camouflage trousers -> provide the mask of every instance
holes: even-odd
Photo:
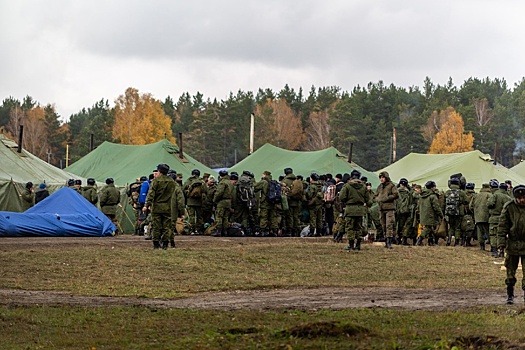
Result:
[[[508,286],[513,286],[517,283],[516,275],[520,259],[521,259],[522,266],[525,266],[525,255],[510,255],[506,254],[505,259],[504,265],[506,268],[506,275],[505,284]],[[522,280],[521,288],[525,291],[525,275],[524,273]]]
[[[381,224],[386,238],[390,238],[394,236],[395,226],[395,211],[393,210],[381,210],[380,212]]]
[[[202,211],[202,207],[198,206],[188,206],[187,209],[187,214],[188,212],[190,231],[192,232],[197,231],[202,232],[203,230],[203,224],[204,226]]]
[[[152,213],[151,217],[152,221],[151,226],[152,224],[152,237],[153,241],[160,241],[165,242],[169,241],[172,233],[173,227],[171,217],[171,213]]]
[[[344,229],[348,239],[350,240],[354,240],[360,238],[363,234],[363,216],[350,216],[348,215],[344,217],[345,223]]]

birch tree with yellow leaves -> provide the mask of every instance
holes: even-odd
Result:
[[[464,123],[460,114],[455,111],[452,107],[449,107],[443,111],[439,112],[439,119],[444,121],[439,130],[435,135],[433,139],[428,153],[435,154],[443,154],[467,152],[473,150],[474,138],[472,132],[464,133]]]
[[[140,145],[152,143],[159,141],[164,138],[174,142],[171,127],[171,118],[165,114],[161,102],[153,98],[151,94],[145,93],[140,95],[138,90],[130,87],[126,90],[124,95],[119,96],[115,102],[115,118],[112,135],[114,139],[124,144]]]

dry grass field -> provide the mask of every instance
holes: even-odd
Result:
[[[244,349],[248,348],[407,349],[525,349],[525,329],[521,291],[515,305],[505,306],[504,274],[498,261],[474,247],[398,247],[388,250],[379,245],[365,244],[361,252],[345,252],[343,244],[335,244],[328,238],[225,238],[177,236],[177,249],[153,250],[150,243],[135,235],[107,238],[0,238],[0,344],[7,349]]]

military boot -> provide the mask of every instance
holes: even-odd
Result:
[[[161,246],[163,250],[166,250],[168,247],[169,242],[167,241],[162,241],[162,245]]]
[[[507,288],[507,297],[506,304],[508,304],[510,305],[514,303],[514,286],[510,285],[508,285]]]
[[[388,237],[386,238],[385,247],[389,249],[393,249],[392,244],[392,237]]]
[[[485,243],[486,242],[482,241],[478,244],[480,245],[480,250],[485,251]]]
[[[450,246],[451,244],[451,237],[449,237],[451,236],[447,237],[446,246]]]
[[[409,245],[407,241],[407,237],[402,237],[402,241],[401,244],[405,246],[408,246]]]
[[[153,248],[155,249],[159,249],[160,247],[160,242],[158,241],[153,241]]]
[[[171,239],[169,242],[171,247],[173,248],[177,247],[176,246],[174,239]]]
[[[355,247],[354,250],[359,251],[360,251],[361,247],[361,243],[362,239],[360,238],[359,237],[356,241]]]
[[[354,242],[355,242],[352,238],[350,241],[349,239],[348,246],[344,248],[346,249],[344,250],[350,251],[354,249]]]

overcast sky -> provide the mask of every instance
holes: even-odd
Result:
[[[436,84],[445,84],[450,76],[458,87],[469,77],[505,78],[511,88],[524,76],[525,49],[524,28],[525,0],[463,0],[447,1],[405,0],[302,0],[298,1],[278,0],[194,0],[190,1],[156,0],[148,1],[130,0],[52,1],[2,0],[0,8],[0,98],[31,96],[42,104],[52,103],[64,119],[104,98],[113,106],[115,99],[131,86],[163,101],[169,94],[176,100],[184,91],[194,95],[198,90],[207,98],[226,99],[230,92],[247,91],[268,88],[278,91],[286,84],[295,89],[336,85],[346,91],[380,80],[403,87],[422,86],[426,75]]]

